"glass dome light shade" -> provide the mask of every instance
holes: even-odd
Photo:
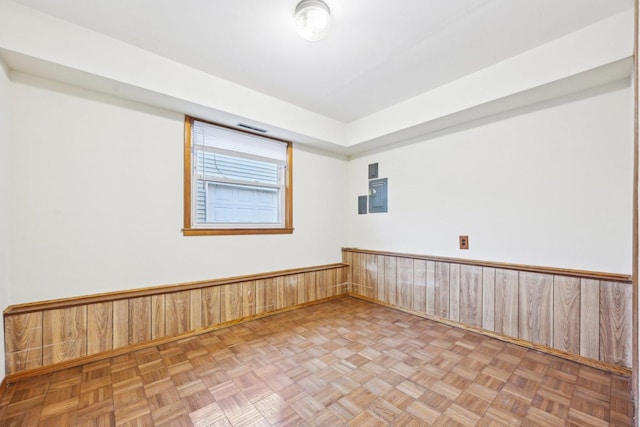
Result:
[[[302,0],[297,6],[295,10],[295,14],[296,30],[301,37],[309,41],[316,41],[320,40],[326,36],[329,30],[331,21],[329,7],[322,0]]]

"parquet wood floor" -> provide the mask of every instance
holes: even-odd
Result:
[[[11,384],[0,398],[0,426],[276,426],[521,426],[631,426],[633,413],[629,380],[578,364],[352,298],[345,298],[269,317]]]

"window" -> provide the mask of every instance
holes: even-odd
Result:
[[[291,159],[292,143],[214,124],[185,116],[185,142],[184,235],[221,234],[283,234],[292,232]]]

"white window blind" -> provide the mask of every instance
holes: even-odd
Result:
[[[242,132],[236,131],[229,129],[194,120],[192,127],[193,136],[192,143],[193,146],[199,145],[225,151],[243,157],[254,157],[265,159],[270,159],[282,164],[286,164],[287,150],[287,144],[282,142],[267,139]]]
[[[192,127],[192,179],[194,199],[193,219],[196,226],[241,227],[281,227],[284,223],[284,179],[287,160],[287,143],[275,141],[194,120]]]

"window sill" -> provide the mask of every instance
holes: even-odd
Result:
[[[247,235],[270,234],[292,234],[294,229],[292,228],[248,228],[226,229],[196,228],[182,228],[183,236],[219,235]]]

